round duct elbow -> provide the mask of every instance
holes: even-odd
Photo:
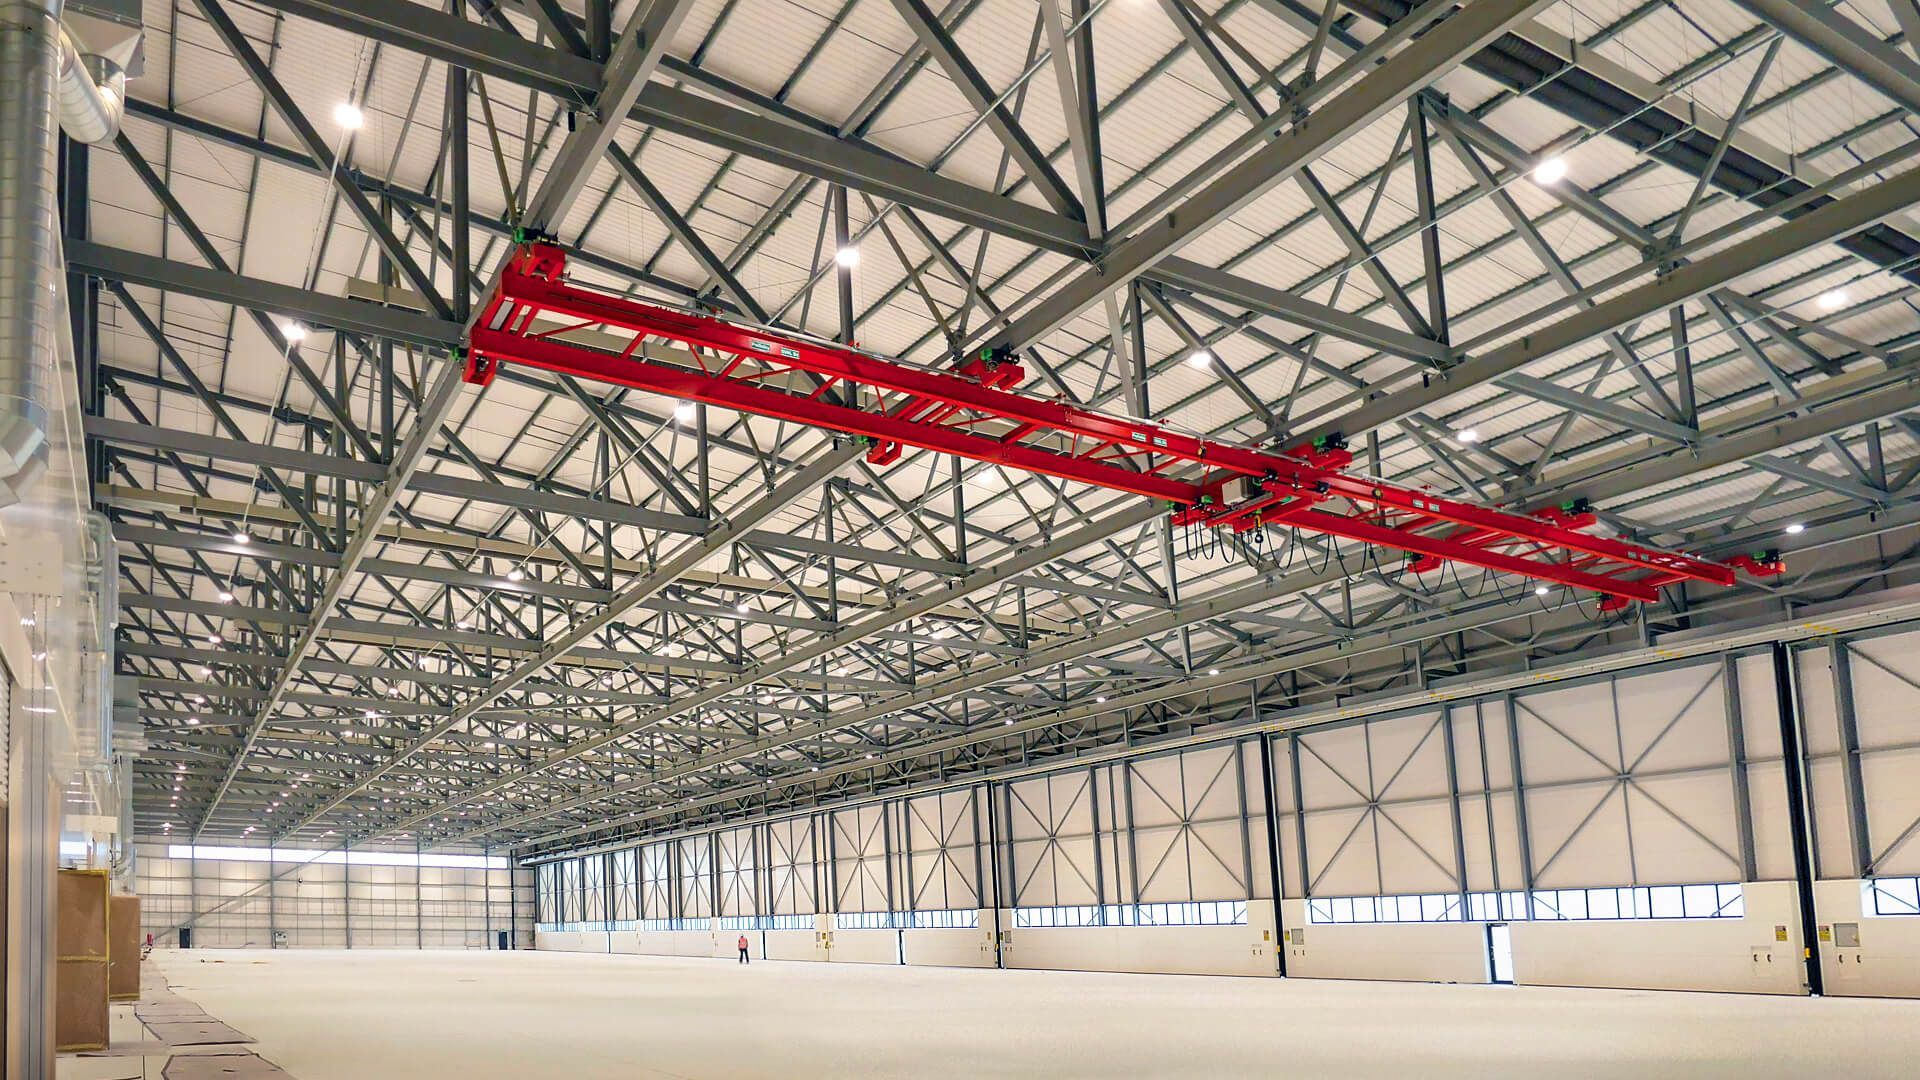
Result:
[[[111,60],[101,56],[81,53],[70,35],[63,28],[61,32],[61,57],[57,80],[58,115],[61,129],[76,142],[91,144],[109,140],[118,133],[125,108],[126,73]]]
[[[47,417],[40,405],[23,397],[0,402],[0,509],[20,502],[45,470],[48,462]]]

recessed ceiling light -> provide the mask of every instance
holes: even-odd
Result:
[[[849,246],[838,249],[835,255],[835,261],[839,266],[850,268],[858,264],[860,257],[860,251],[855,247]]]
[[[1454,437],[1457,442],[1464,444],[1471,444],[1479,441],[1481,437],[1476,428],[1464,428],[1455,432]]]
[[[1805,528],[1805,524],[1798,522],[1794,522],[1786,525],[1784,530],[1787,534],[1794,535],[1804,532]]]
[[[365,115],[363,110],[351,102],[342,102],[333,109],[333,120],[342,128],[350,131],[357,130],[363,127],[365,122]]]
[[[1204,370],[1210,367],[1213,361],[1213,354],[1205,348],[1198,348],[1189,353],[1186,358],[1186,363],[1193,368]]]
[[[1850,298],[1848,292],[1844,289],[1837,288],[1821,293],[1816,299],[1816,304],[1821,311],[1828,312],[1834,312],[1848,305]]]
[[[1540,162],[1533,171],[1532,178],[1536,183],[1546,185],[1557,183],[1568,175],[1568,165],[1564,158],[1556,156]]]

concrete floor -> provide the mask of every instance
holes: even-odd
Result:
[[[885,967],[758,961],[744,968],[727,961],[528,952],[360,952],[155,952],[173,990],[259,1040],[256,1050],[300,1080],[443,1076],[466,1080],[617,1077],[1074,1076],[1609,1077],[1911,1077],[1920,1055],[1920,1001],[1818,1000],[1711,994]]]

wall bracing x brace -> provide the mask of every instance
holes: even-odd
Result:
[[[1167,501],[1174,525],[1252,531],[1278,525],[1406,552],[1408,570],[1422,573],[1454,561],[1599,595],[1603,611],[1655,600],[1661,587],[1682,580],[1732,585],[1738,568],[1758,577],[1782,572],[1777,554],[1766,553],[1717,562],[1590,533],[1596,517],[1581,504],[1513,514],[1346,472],[1353,456],[1338,442],[1264,450],[1205,439],[1132,418],[1110,416],[1015,392],[1026,374],[1010,356],[983,354],[951,372],[929,371],[832,343],[629,300],[566,281],[564,251],[537,240],[522,245],[501,275],[470,334],[466,378],[484,385],[506,361],[860,436],[868,442],[868,461],[886,466],[911,446]],[[680,349],[649,344],[650,338],[679,343]]]

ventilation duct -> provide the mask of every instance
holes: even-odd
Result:
[[[54,278],[57,261],[54,85],[61,34],[56,12],[58,0],[0,0],[0,145],[0,508],[16,503],[45,469],[47,454],[47,400],[56,344],[57,297]]]
[[[78,0],[63,7],[60,0],[0,0],[0,153],[0,508],[17,503],[47,466],[47,409],[56,349],[58,240],[55,122],[77,141],[96,142],[116,135],[124,108],[126,80],[144,69],[139,0]]]

